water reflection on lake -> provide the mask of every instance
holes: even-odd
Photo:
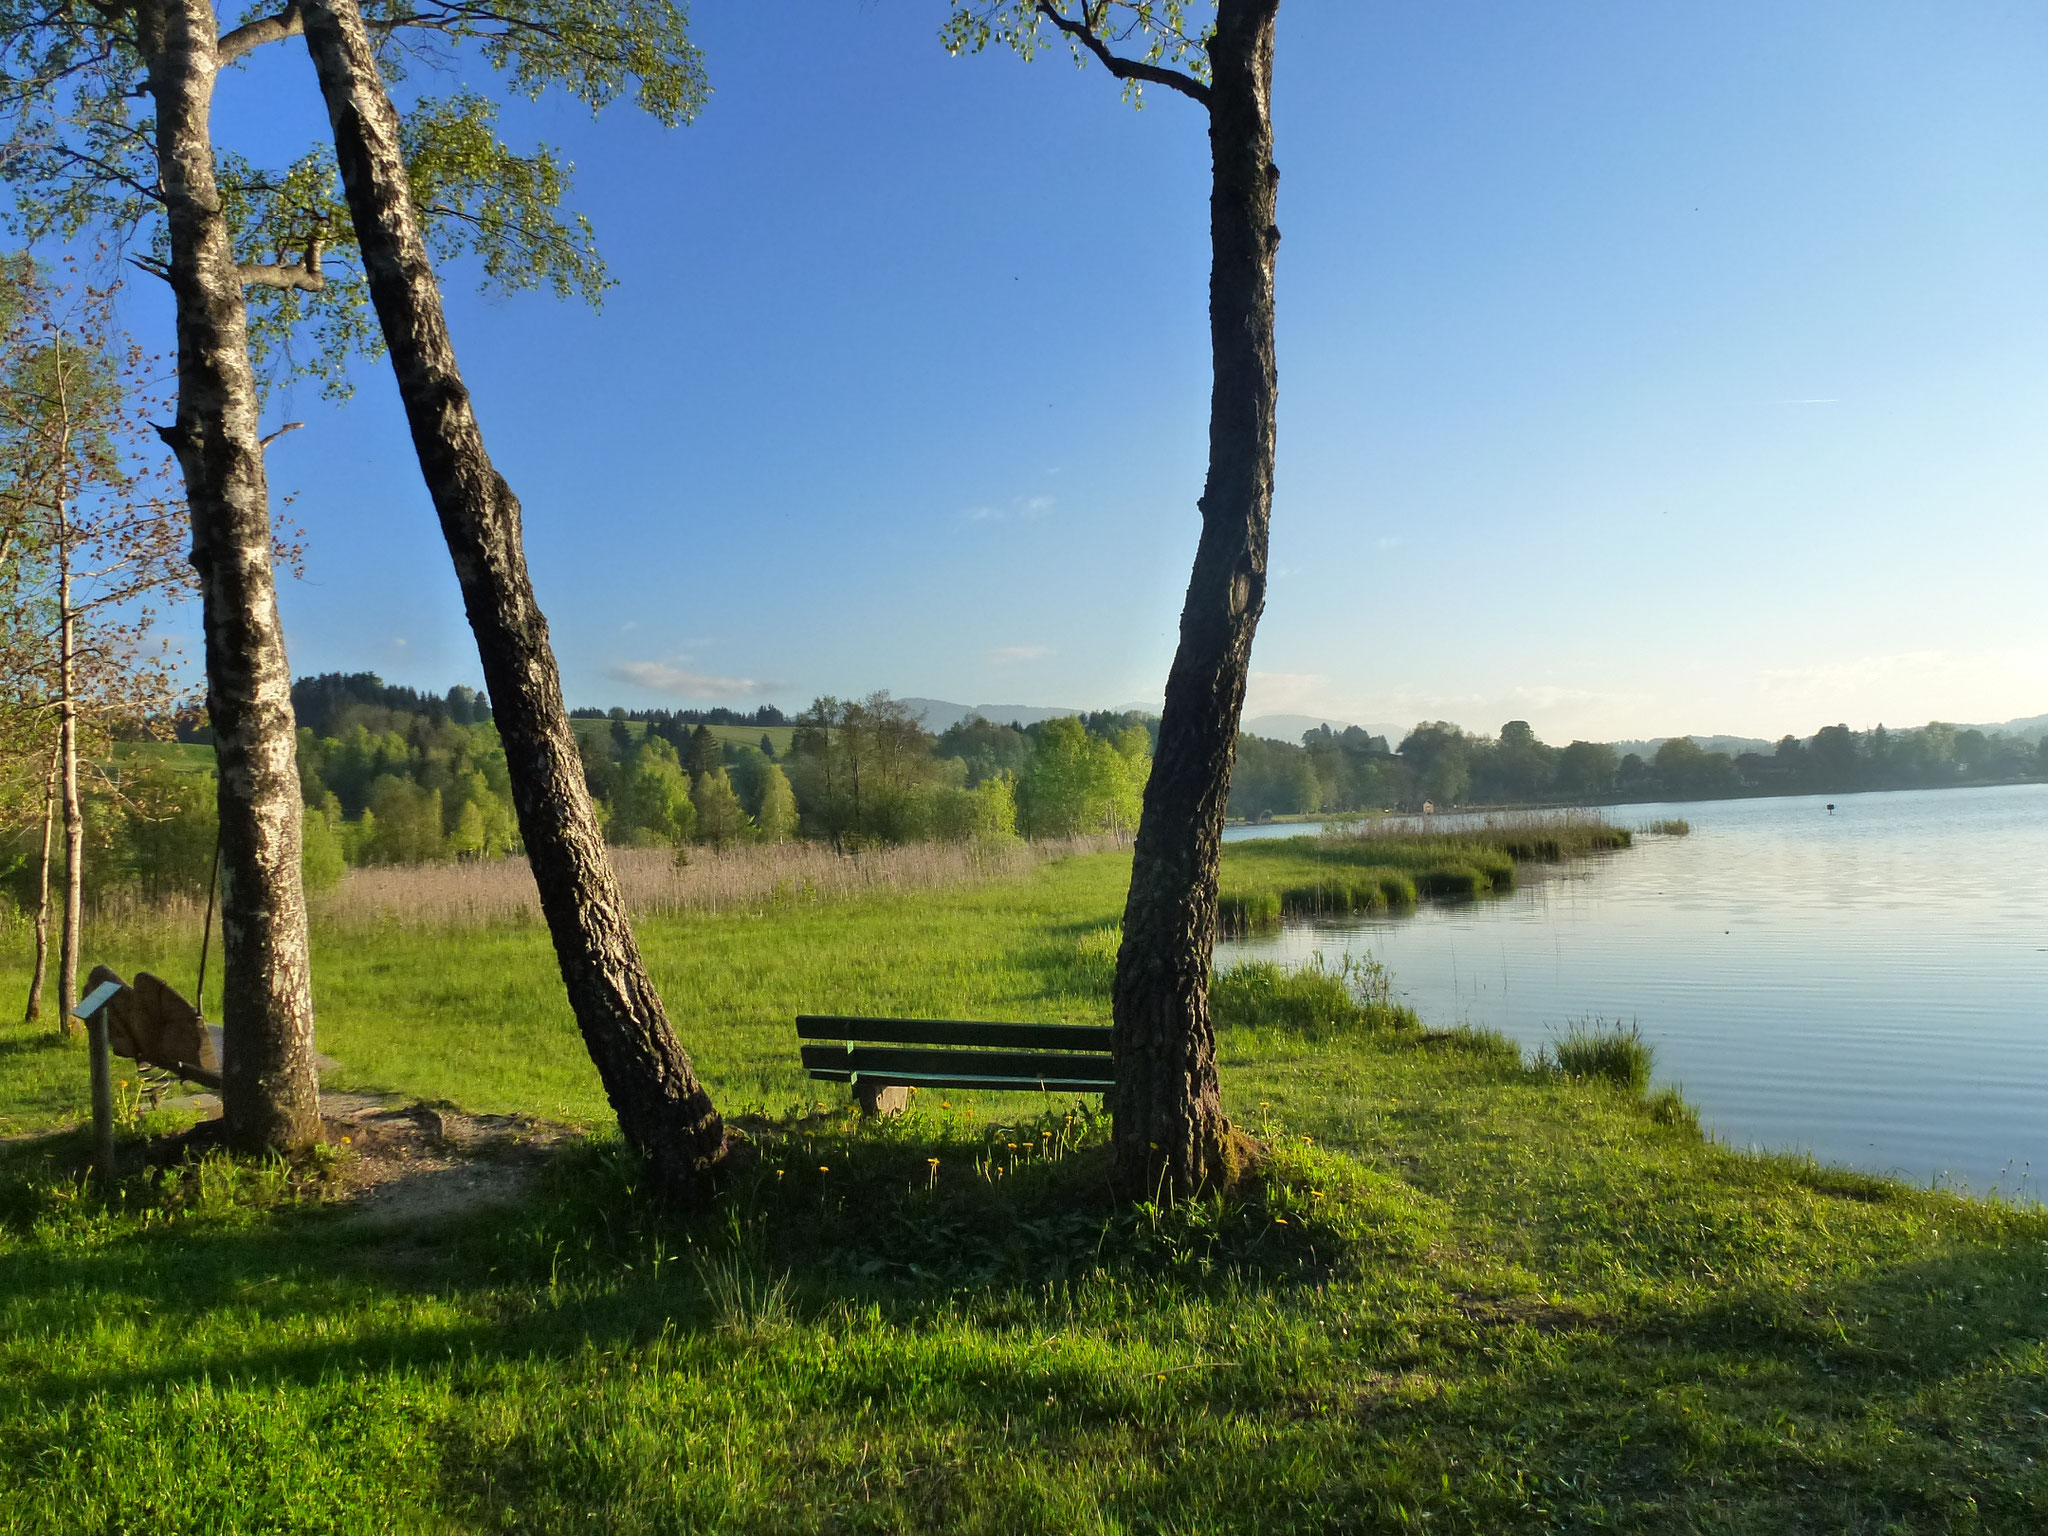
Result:
[[[1734,1144],[1809,1149],[1819,1157],[1913,1179],[2040,1195],[2034,1174],[2048,1178],[2048,784],[1986,789],[1865,794],[1810,797],[1614,807],[1608,817],[1625,826],[1676,815],[1692,823],[1689,838],[1641,838],[1634,849],[1548,874],[1510,895],[1455,907],[1427,906],[1413,916],[1308,924],[1218,945],[1218,965],[1254,958],[1303,963],[1312,954],[1368,953],[1388,966],[1398,993],[1433,1026],[1464,1022],[1497,1028],[1533,1049],[1576,1018],[1634,1019],[1657,1048],[1657,1078],[1680,1085],[1715,1133]],[[1298,826],[1231,829],[1239,836],[1310,831]]]

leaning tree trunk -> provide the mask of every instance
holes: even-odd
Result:
[[[183,469],[203,608],[209,711],[219,769],[224,1054],[222,1100],[229,1142],[243,1150],[293,1149],[320,1139],[306,910],[301,877],[301,798],[288,667],[274,584],[272,531],[242,286],[215,178],[209,107],[218,67],[216,16],[207,0],[166,0],[147,15],[159,168],[169,236],[168,277],[177,310],[178,392],[175,424],[163,433]]]
[[[1275,444],[1274,262],[1279,241],[1270,111],[1276,0],[1221,0],[1211,41],[1212,255],[1211,314],[1213,369],[1209,464],[1198,549],[1165,695],[1158,745],[1143,804],[1115,980],[1113,1133],[1116,1179],[1130,1193],[1191,1191],[1234,1174],[1236,1142],[1220,1104],[1209,994],[1221,835],[1253,636],[1264,601]]]
[[[339,165],[372,297],[390,354],[419,460],[455,565],[507,758],[518,819],[572,1008],[625,1135],[666,1195],[685,1200],[700,1196],[726,1156],[725,1127],[677,1039],[644,967],[593,809],[562,697],[558,669],[524,559],[519,502],[491,463],[457,364],[435,278],[410,200],[396,113],[384,87],[356,0],[315,0],[304,7],[305,35],[333,126]]]
[[[58,761],[57,753],[53,751],[50,770],[47,777],[37,868],[38,900],[34,922],[35,954],[30,987],[25,1007],[24,1022],[33,1022],[39,1019],[48,963],[50,907],[50,872]],[[63,1030],[70,1017],[67,1010],[60,1015],[59,1028]]]

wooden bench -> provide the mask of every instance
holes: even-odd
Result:
[[[905,1108],[910,1087],[1097,1094],[1112,1086],[1111,1029],[1105,1026],[901,1019],[800,1014],[795,1027],[802,1044],[801,1057],[810,1079],[851,1084],[865,1114],[885,1117]]]

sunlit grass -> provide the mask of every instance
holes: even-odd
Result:
[[[213,1161],[128,1187],[110,1211],[74,1180],[75,1132],[0,1149],[0,1524],[10,1530],[979,1531],[2036,1531],[2048,1506],[2046,1217],[1709,1142],[1634,1072],[1529,1060],[1499,1036],[1432,1029],[1395,1007],[1377,971],[1238,967],[1213,990],[1227,1112],[1272,1151],[1238,1199],[1119,1207],[1103,1191],[1103,1124],[1091,1101],[921,1093],[903,1119],[869,1126],[798,1072],[791,1019],[799,1008],[1103,1021],[1128,857],[1058,861],[992,882],[675,913],[642,921],[642,939],[679,1029],[757,1153],[715,1209],[686,1220],[650,1208],[606,1120],[537,923],[322,926],[317,934],[322,1041],[354,1083],[580,1120],[600,1134],[557,1155],[517,1207],[370,1235],[322,1201],[319,1175]],[[0,1027],[0,1110],[16,1129],[52,1124],[83,1104],[84,1054]],[[92,957],[188,969],[195,928],[101,933]]]

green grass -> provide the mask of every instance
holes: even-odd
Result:
[[[118,742],[113,745],[112,756],[116,764],[129,760],[149,760],[168,764],[179,772],[190,773],[212,772],[216,766],[214,748],[208,743],[152,742]]]
[[[1598,1020],[1578,1022],[1568,1027],[1547,1050],[1546,1060],[1567,1078],[1606,1081],[1628,1093],[1639,1096],[1648,1094],[1652,1078],[1653,1050],[1634,1023],[1625,1028]]]
[[[1582,817],[1531,816],[1494,819],[1466,830],[1423,829],[1410,819],[1386,826],[1363,822],[1353,834],[1248,840],[1228,845],[1219,891],[1219,929],[1231,934],[1269,925],[1286,916],[1325,916],[1407,909],[1420,898],[1469,899],[1512,888],[1518,862],[1556,862],[1629,847],[1630,832]]]
[[[669,1007],[726,1109],[767,1111],[748,1125],[764,1155],[711,1213],[682,1221],[649,1208],[616,1144],[601,1136],[560,1155],[524,1206],[455,1223],[366,1233],[321,1199],[318,1175],[213,1162],[130,1184],[108,1210],[66,1176],[77,1132],[0,1148],[0,1525],[11,1531],[1554,1531],[2038,1531],[2048,1519],[2048,1216],[1708,1142],[1635,1084],[1528,1063],[1505,1040],[1418,1027],[1371,972],[1228,972],[1215,987],[1226,1109],[1276,1151],[1242,1201],[1120,1211],[1101,1196],[1101,1126],[1085,1105],[922,1094],[904,1120],[865,1129],[797,1074],[791,1016],[799,1007],[1102,1021],[1127,857],[1054,863],[1006,885],[673,917],[641,927]],[[545,933],[533,925],[431,933],[389,928],[317,934],[322,1041],[355,1083],[602,1124],[603,1105],[554,981]],[[16,1129],[52,1126],[83,1104],[84,1054],[14,1026],[0,1028],[0,1111]],[[90,957],[189,969],[188,933],[98,934]]]

